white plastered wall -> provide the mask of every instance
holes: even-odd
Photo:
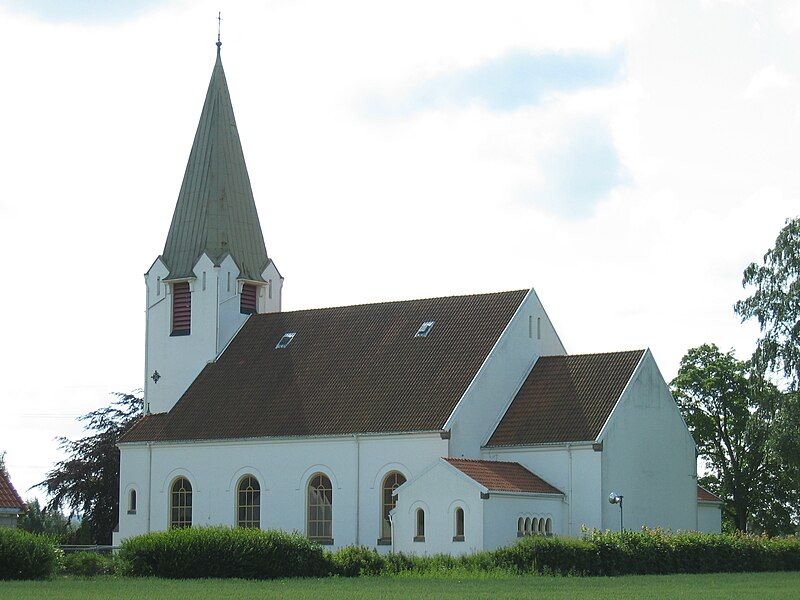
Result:
[[[697,504],[697,530],[701,532],[714,533],[721,533],[722,528],[721,515],[721,504],[714,502],[707,502],[699,501]]]
[[[644,526],[686,530],[695,529],[697,496],[695,445],[652,355],[648,349],[598,438],[603,443],[602,460],[602,494],[604,498],[613,491],[624,496],[623,507],[625,528],[635,530]],[[602,523],[604,529],[617,529],[619,525],[619,506],[602,501],[603,518]]]
[[[169,485],[178,476],[186,476],[193,485],[193,524],[197,526],[218,525],[235,526],[235,491],[237,482],[244,474],[253,474],[259,481],[262,493],[261,528],[305,532],[307,485],[309,479],[317,472],[328,474],[333,485],[333,534],[335,546],[358,544],[375,546],[380,535],[381,521],[381,500],[383,477],[391,471],[398,471],[410,480],[446,454],[447,442],[436,432],[421,434],[201,442],[175,444],[121,444],[120,495],[123,509],[120,513],[119,532],[114,542],[151,530],[162,530],[168,527]],[[127,489],[137,487],[138,503],[136,514],[131,516],[124,510]],[[379,546],[380,551],[387,551],[389,547]]]
[[[484,549],[489,550],[514,544],[518,539],[518,518],[545,519],[552,518],[552,535],[563,535],[564,514],[566,505],[563,497],[558,495],[510,494],[491,492],[488,499],[484,499]]]
[[[535,291],[531,289],[498,340],[444,426],[451,434],[450,457],[480,458],[482,444],[486,442],[500,420],[537,359],[544,355],[560,355],[566,352]]]

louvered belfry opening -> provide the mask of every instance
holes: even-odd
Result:
[[[240,310],[241,314],[257,314],[257,287],[252,284],[244,284],[242,288],[240,304]]]
[[[180,282],[172,284],[172,336],[189,335],[191,330],[191,294],[188,282]]]

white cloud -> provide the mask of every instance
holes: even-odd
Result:
[[[787,74],[780,70],[773,64],[765,67],[754,74],[745,92],[746,97],[752,99],[759,98],[769,91],[786,88],[795,84],[792,78]]]

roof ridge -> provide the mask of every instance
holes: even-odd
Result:
[[[515,464],[520,466],[530,471],[530,469],[528,469],[518,461],[509,461],[486,459],[475,459],[459,457],[441,457],[448,461],[455,460],[467,462],[478,463],[506,464]]]
[[[594,356],[603,356],[619,354],[639,353],[642,354],[646,352],[648,348],[637,348],[637,349],[597,352],[575,353],[552,355],[544,355],[539,358],[572,358]]]
[[[429,300],[443,300],[459,298],[472,298],[519,293],[527,293],[530,289],[518,289],[514,290],[509,290],[483,293],[457,294],[446,296],[436,296],[399,300],[392,300],[331,306],[327,307],[305,308],[288,311],[255,314],[251,317],[261,317],[272,316],[282,314],[292,314],[314,312],[337,309],[363,307],[370,306],[380,306],[393,305],[418,302]]]

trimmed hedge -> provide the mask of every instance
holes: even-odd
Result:
[[[44,579],[52,576],[58,568],[61,551],[56,546],[56,540],[47,536],[32,534],[16,528],[1,528],[0,533],[0,580],[23,579]]]
[[[482,573],[495,572],[598,576],[616,575],[800,570],[800,538],[769,538],[736,534],[672,533],[658,529],[624,533],[592,532],[581,539],[554,537],[528,536],[511,546],[464,556],[413,556],[396,553],[381,554],[368,547],[346,547],[334,552],[326,552],[300,535],[248,529],[196,528],[153,533],[123,542],[120,558],[132,574],[176,578],[233,577],[252,579],[268,579],[280,577],[317,577],[329,575],[348,577],[418,573]]]
[[[297,534],[289,534],[279,531],[263,531],[255,529],[234,529],[216,527],[175,529],[147,534],[124,541],[119,554],[120,559],[128,564],[129,572],[134,575],[181,579],[186,578],[226,578],[269,579],[289,577],[316,577],[328,575],[331,571],[329,558],[318,545]]]
[[[85,577],[92,577],[100,575],[125,574],[124,565],[114,555],[95,552],[70,552],[63,555],[60,572],[65,575],[71,575]]]

